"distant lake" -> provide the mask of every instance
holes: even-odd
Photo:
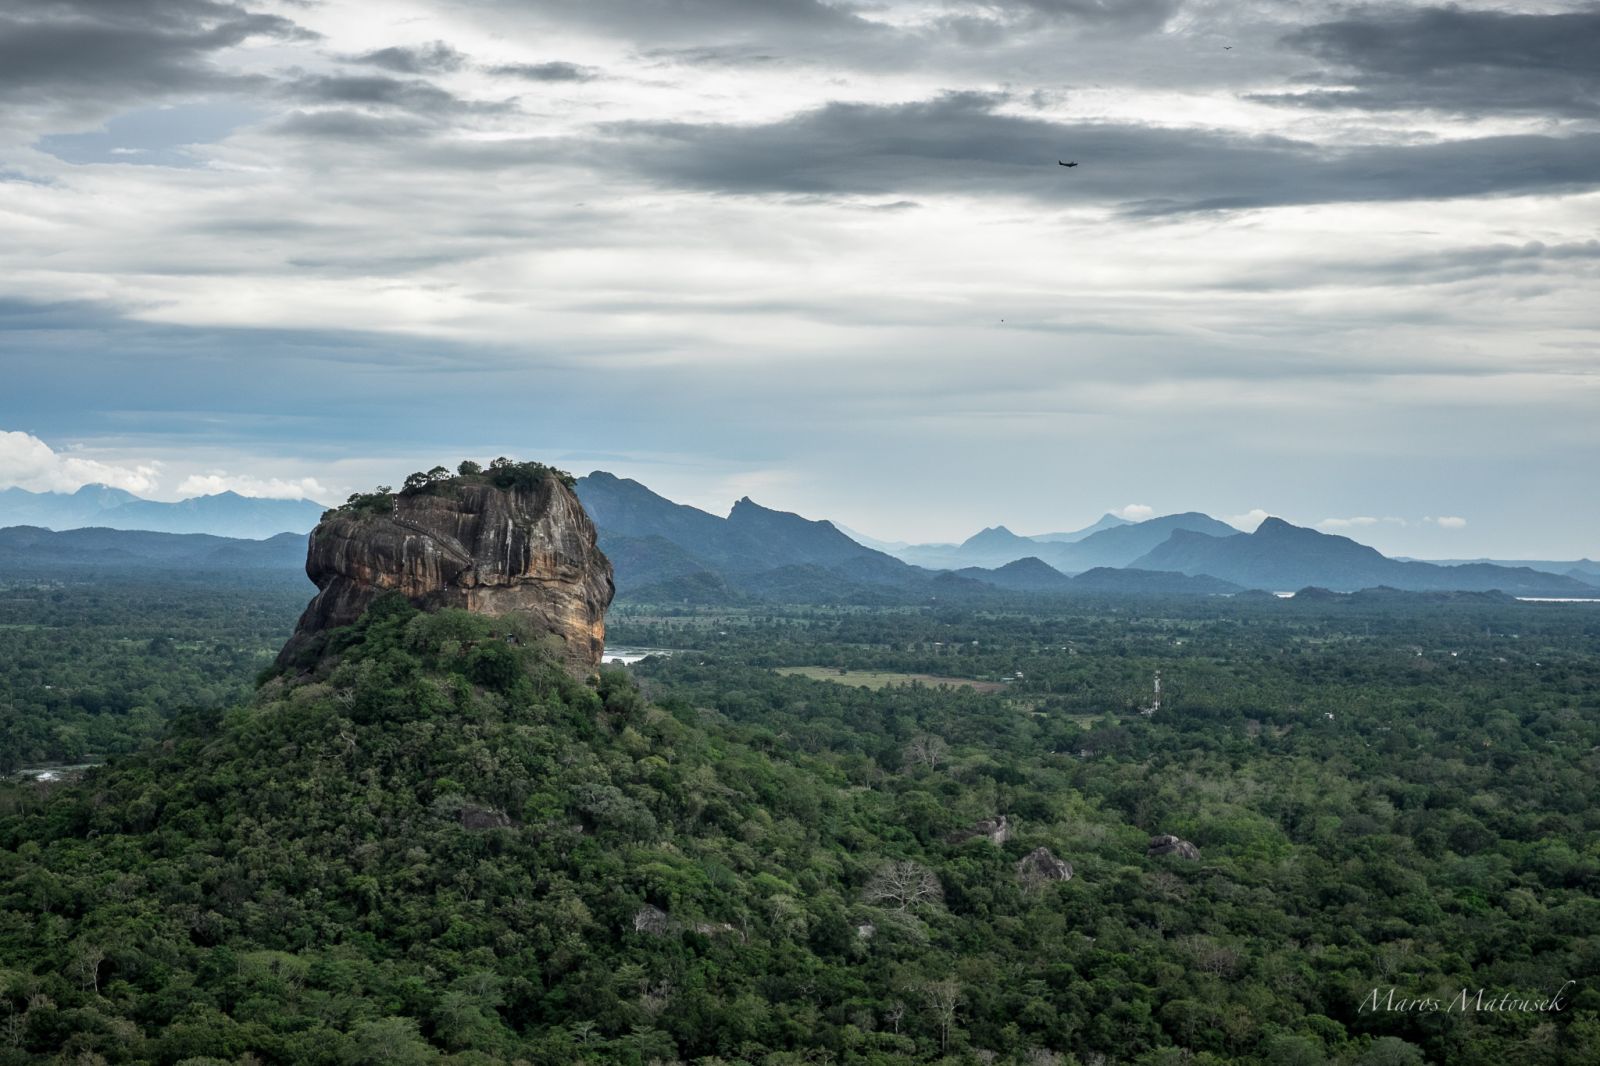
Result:
[[[1600,603],[1600,598],[1558,597],[1515,597],[1522,602],[1549,603]]]
[[[45,783],[53,783],[77,779],[86,771],[102,764],[101,762],[85,762],[74,764],[62,764],[29,768],[14,772],[8,779],[18,781],[35,781]]]
[[[1522,602],[1547,603],[1600,603],[1600,597],[1587,598],[1577,597],[1528,597],[1524,596],[1515,598]],[[1292,598],[1296,596],[1294,592],[1277,591],[1272,594],[1279,598]]]
[[[608,665],[632,665],[651,655],[671,655],[674,651],[667,649],[643,648],[622,646],[606,647],[603,658],[604,663]]]

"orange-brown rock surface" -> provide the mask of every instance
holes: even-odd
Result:
[[[604,614],[615,592],[611,565],[596,544],[596,530],[570,487],[552,475],[526,487],[499,488],[484,478],[454,478],[417,493],[402,493],[376,508],[342,508],[328,513],[310,536],[306,571],[319,590],[299,620],[295,632],[278,657],[280,664],[295,664],[325,630],[352,624],[379,595],[398,590],[423,609],[459,608],[492,616],[517,615],[562,638],[571,665],[591,669],[600,663],[604,644]]]

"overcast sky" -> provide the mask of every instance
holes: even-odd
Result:
[[[721,514],[740,495],[895,540],[957,539],[998,522],[1025,534],[1080,527],[1109,509],[1202,510],[1246,526],[1267,512],[1419,557],[1600,557],[1600,61],[1600,6],[1551,3],[1340,5],[1292,0],[1017,0],[850,3],[803,0],[25,0],[0,7],[0,482],[61,490],[100,480],[166,499],[220,489],[333,500],[435,463],[506,454],[630,477]]]

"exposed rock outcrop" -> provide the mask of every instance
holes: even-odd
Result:
[[[948,842],[957,844],[975,839],[984,838],[997,845],[1001,845],[1012,839],[1013,833],[1006,815],[1002,814],[990,819],[981,819],[969,827],[949,834],[946,838]]]
[[[488,475],[446,479],[417,492],[364,498],[362,504],[329,511],[310,536],[305,570],[319,589],[278,658],[281,665],[294,665],[325,630],[351,624],[381,595],[396,590],[424,609],[458,608],[493,616],[518,616],[561,638],[569,664],[589,670],[600,664],[604,645],[604,614],[615,592],[611,565],[596,545],[596,530],[571,489],[553,474],[510,487],[498,487]]]
[[[1172,854],[1189,861],[1197,861],[1200,857],[1199,849],[1192,843],[1171,835],[1152,836],[1147,847],[1147,857],[1154,857]]]
[[[690,931],[707,936],[738,935],[742,942],[745,938],[734,925],[723,922],[683,922],[661,909],[646,903],[636,912],[633,922],[633,931],[648,935],[662,937],[685,931]]]
[[[1057,857],[1046,847],[1040,846],[1016,863],[1017,877],[1026,885],[1031,887],[1042,885],[1051,881],[1066,881],[1072,879],[1074,872],[1071,863]]]
[[[514,825],[513,821],[506,813],[492,808],[469,804],[462,807],[458,817],[462,828],[474,831],[510,827]]]

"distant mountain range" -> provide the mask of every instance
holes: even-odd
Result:
[[[58,531],[94,527],[176,533],[200,533],[233,538],[264,539],[283,532],[304,533],[314,528],[326,506],[310,500],[285,500],[245,497],[231,491],[172,502],[147,500],[120,489],[96,484],[84,486],[73,493],[38,493],[18,488],[0,490],[0,526],[29,525]]]
[[[1108,514],[1089,527],[1072,532],[1023,537],[1002,526],[986,528],[958,545],[934,544],[906,545],[890,552],[903,561],[927,568],[957,570],[969,567],[995,568],[1031,556],[1068,575],[1100,567],[1123,568],[1162,542],[1172,531],[1181,529],[1216,536],[1232,535],[1238,530],[1204,514],[1191,512],[1159,517],[1136,523]]]
[[[635,481],[597,471],[577,480],[576,491],[597,527],[601,546],[613,563],[619,598],[643,602],[791,602],[871,604],[985,600],[1014,594],[1195,596],[1317,588],[1342,592],[1375,588],[1431,592],[1499,591],[1513,595],[1600,597],[1600,567],[1587,560],[1509,566],[1486,561],[1442,565],[1390,558],[1355,541],[1270,518],[1249,535],[1194,511],[1132,523],[1109,514],[1086,529],[1024,538],[996,525],[957,545],[901,545],[895,555],[860,543],[828,521],[812,520],[740,499],[724,517],[671,501]],[[305,539],[299,532],[282,533],[273,526],[312,528],[323,509],[310,501],[253,500],[228,493],[165,505],[102,486],[91,486],[70,495],[0,491],[0,523],[19,513],[50,513],[61,525],[92,523],[92,527],[53,532],[37,520],[0,531],[0,575],[60,566],[299,572],[305,563]],[[198,524],[247,531],[232,537],[169,530]],[[167,530],[143,531],[105,528],[113,523],[163,523]],[[919,551],[948,564],[919,565],[907,560]]]
[[[1598,588],[1577,578],[1520,567],[1480,563],[1446,566],[1387,558],[1374,549],[1347,538],[1293,525],[1276,518],[1267,518],[1253,533],[1219,537],[1179,530],[1131,565],[1145,569],[1209,575],[1250,588],[1291,591],[1310,585],[1341,592],[1382,586],[1411,591],[1501,591],[1515,595],[1593,595]]]
[[[0,574],[33,573],[46,569],[95,567],[107,571],[156,568],[175,571],[303,571],[306,558],[306,535],[298,533],[282,533],[266,539],[229,538],[209,535],[87,528],[57,532],[33,526],[0,527]]]
[[[970,566],[994,567],[1031,556],[1040,558],[1040,553],[1051,554],[1057,549],[1040,546],[1074,544],[1100,532],[1131,524],[1126,520],[1108,513],[1088,527],[1074,531],[1021,536],[1002,526],[984,529],[960,544],[872,544],[909,563],[936,569],[957,569]],[[856,534],[850,534],[863,543],[868,542]]]
[[[1600,562],[1586,558],[1567,561],[1541,560],[1506,560],[1486,558],[1471,559],[1439,560],[1421,560],[1442,566],[1457,566],[1471,564],[1487,564],[1505,567],[1523,567],[1539,571],[1560,574],[1592,582],[1600,581]],[[1402,561],[1418,561],[1401,557]]]
[[[726,518],[668,500],[638,482],[597,471],[578,480],[575,491],[598,528],[601,547],[612,560],[620,598],[646,601],[732,602],[743,599],[763,601],[876,603],[991,596],[998,592],[1114,592],[1120,589],[1147,594],[1206,594],[1235,588],[1213,579],[1197,580],[1181,574],[1141,575],[1117,570],[1085,580],[1071,578],[1034,556],[992,570],[973,566],[947,572],[915,565],[855,541],[832,524],[766,508],[747,498],[737,501]],[[1130,557],[1142,553],[1147,538],[1130,540],[1118,550],[1101,547],[1097,553]],[[1084,541],[1120,531],[1129,524],[1116,519],[1083,532]],[[1035,551],[1073,547],[1072,542],[1042,543],[1026,541]]]
[[[1390,559],[1354,541],[1269,519],[1250,535],[1203,514],[1190,512],[1133,523],[1109,515],[1085,530],[1023,538],[1000,525],[983,530],[959,545],[903,545],[891,554],[854,540],[833,524],[766,508],[745,497],[724,518],[671,501],[636,482],[598,471],[578,480],[576,491],[599,529],[601,546],[613,560],[620,597],[634,600],[857,602],[992,595],[995,591],[1068,594],[1216,595],[1246,590],[1289,591],[1311,586],[1344,591],[1383,586],[1410,591],[1501,591],[1516,595],[1590,596],[1600,594],[1600,574],[1591,585],[1575,575],[1477,563],[1450,567]]]

